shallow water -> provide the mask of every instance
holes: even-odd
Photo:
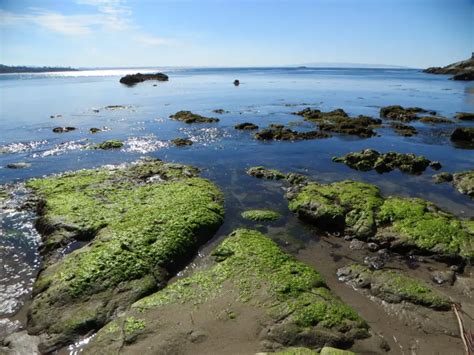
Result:
[[[293,129],[310,130],[313,125],[290,113],[309,106],[327,110],[342,108],[352,116],[362,114],[377,117],[380,106],[397,104],[435,110],[445,117],[452,117],[456,111],[474,112],[474,84],[451,81],[445,76],[429,75],[416,70],[350,69],[184,69],[162,68],[170,77],[170,82],[146,82],[129,88],[118,83],[120,76],[134,71],[92,71],[44,74],[0,75],[0,184],[20,183],[26,179],[64,171],[132,161],[143,155],[195,165],[222,188],[226,197],[226,222],[212,244],[236,227],[248,224],[239,215],[247,208],[271,208],[281,212],[285,218],[265,230],[286,249],[296,254],[301,249],[319,240],[315,233],[302,226],[289,211],[280,185],[251,178],[244,173],[247,167],[258,165],[305,174],[318,181],[327,182],[350,178],[375,183],[386,194],[422,197],[461,217],[474,217],[474,203],[466,196],[458,194],[449,184],[435,185],[432,181],[433,169],[415,177],[396,171],[389,173],[359,172],[331,161],[332,156],[368,148],[382,151],[415,152],[442,163],[444,171],[452,172],[474,168],[474,150],[461,149],[450,144],[449,135],[455,125],[413,123],[419,132],[418,136],[406,138],[398,136],[389,128],[380,128],[376,137],[365,139],[336,135],[328,139],[293,142],[262,142],[254,140],[251,132],[236,131],[233,127],[236,123],[253,122],[263,128],[271,123],[295,123]],[[40,240],[33,228],[34,215],[16,210],[23,204],[21,185],[16,185],[14,198],[1,208],[0,249],[0,318],[6,316],[13,318],[28,298],[40,261],[37,251]],[[168,116],[180,110],[187,110],[221,119],[219,123],[190,125],[170,120]],[[116,151],[105,151],[84,149],[105,139],[122,139],[125,143],[124,148]],[[188,137],[195,143],[189,147],[174,147],[169,141],[177,137]],[[66,133],[53,133],[51,129],[58,126],[75,126],[77,130]],[[8,169],[5,165],[17,162],[29,162],[32,166],[24,169]],[[89,134],[91,127],[103,128],[104,132]],[[224,114],[213,114],[214,108],[227,110]],[[242,84],[236,87],[231,83],[238,78]],[[473,125],[466,121],[456,125]],[[118,108],[107,107],[113,105],[123,105]]]

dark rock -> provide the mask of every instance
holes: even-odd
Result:
[[[215,113],[220,114],[222,114],[230,112],[223,109],[216,109],[212,111]]]
[[[433,170],[438,170],[442,168],[442,164],[438,161],[431,161],[429,165]]]
[[[89,132],[93,134],[98,133],[102,131],[100,128],[92,127],[94,128],[90,128],[89,131]]]
[[[251,176],[258,178],[262,178],[272,180],[279,180],[284,179],[288,176],[275,169],[267,169],[261,166],[256,166],[258,167],[252,167],[248,169],[247,169],[246,173]]]
[[[168,76],[162,73],[146,74],[136,73],[138,74],[130,74],[125,76],[120,79],[120,83],[127,85],[134,85],[141,82],[148,80],[168,81]]]
[[[255,134],[254,137],[259,140],[301,140],[316,139],[327,138],[331,136],[326,133],[319,131],[300,132],[294,131],[281,125],[277,124],[272,124],[267,128],[263,129]]]
[[[474,80],[474,69],[473,71],[465,72],[457,74],[453,76],[452,80],[463,81],[470,81]]]
[[[470,57],[472,58],[466,60],[454,63],[444,67],[431,67],[424,70],[424,72],[428,73],[437,74],[449,74],[454,75],[453,80],[474,80],[474,57]]]
[[[474,127],[457,127],[451,134],[450,138],[452,142],[469,143],[474,143]]]
[[[55,133],[64,133],[76,130],[76,128],[74,127],[56,127],[51,130]]]
[[[459,112],[455,115],[455,119],[456,118],[460,120],[470,121],[474,120],[474,113]]]
[[[398,122],[395,122],[391,123],[391,126],[396,133],[402,136],[409,137],[418,134],[418,133],[415,127]]]
[[[119,149],[123,147],[124,145],[125,144],[121,141],[117,140],[107,140],[103,142],[92,146],[92,149],[100,149],[104,150]]]
[[[63,116],[61,114],[57,114],[55,115],[51,115],[50,118],[60,118]]]
[[[371,270],[378,270],[382,269],[385,265],[386,261],[385,257],[382,255],[379,255],[375,256],[368,256],[364,258],[364,264],[368,266]]]
[[[451,182],[453,179],[453,175],[449,173],[445,172],[440,173],[435,175],[434,176],[435,183],[440,184],[438,183]]]
[[[239,86],[240,85],[240,81],[238,80],[234,80],[233,84],[236,86]]]
[[[11,163],[6,165],[7,168],[12,169],[22,169],[31,167],[31,164],[29,163],[23,162],[20,162],[16,163]]]
[[[380,109],[380,116],[387,119],[405,122],[407,122],[419,119],[418,114],[423,113],[428,113],[435,116],[436,112],[434,111],[428,111],[424,109],[417,107],[411,107],[405,108],[399,105],[392,105],[390,106],[385,106]]]
[[[171,141],[171,142],[177,146],[189,146],[193,144],[193,143],[190,139],[186,138],[176,138]]]
[[[419,121],[425,123],[437,124],[438,123],[446,123],[450,124],[454,123],[453,121],[443,117],[433,116],[424,116],[419,118]]]
[[[368,249],[373,252],[377,251],[379,249],[379,245],[377,243],[371,242],[367,244]]]
[[[219,122],[219,118],[214,118],[202,116],[197,114],[195,114],[189,111],[180,111],[169,117],[173,119],[184,122],[188,124],[195,123],[212,123]]]
[[[241,123],[234,126],[235,129],[240,130],[254,130],[259,128],[258,126],[252,123],[246,122],[245,123]]]
[[[451,285],[454,283],[455,275],[454,271],[450,270],[445,270],[447,271],[436,271],[432,272],[432,279],[435,283],[439,284],[443,284],[447,283],[447,284]]]
[[[398,169],[404,172],[412,174],[420,174],[430,165],[431,161],[422,156],[417,156],[413,154],[407,154],[392,152],[382,154],[372,149],[367,149],[360,152],[353,152],[341,157],[334,157],[332,161],[337,162],[344,163],[353,169],[364,171],[375,170],[380,173],[389,172],[395,169]]]

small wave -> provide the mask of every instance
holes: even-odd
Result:
[[[199,143],[205,146],[220,141],[224,138],[232,137],[228,131],[214,127],[211,128],[180,128],[179,131],[184,133],[193,143]]]
[[[78,140],[60,143],[56,145],[51,149],[41,152],[32,154],[33,158],[43,157],[54,156],[60,155],[68,151],[82,149],[88,146],[87,141],[87,139],[80,139],[82,140]]]
[[[0,154],[4,154],[19,153],[28,152],[36,149],[39,147],[48,143],[45,139],[40,141],[20,142],[16,143],[12,143],[5,145],[0,146]]]

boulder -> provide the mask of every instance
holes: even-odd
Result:
[[[181,121],[188,124],[195,123],[212,123],[219,122],[219,118],[213,118],[207,117],[192,113],[193,112],[187,111],[180,111],[170,116],[170,118],[176,120]]]
[[[255,130],[259,128],[258,126],[252,123],[246,122],[245,123],[241,123],[234,126],[235,129],[240,130]]]
[[[168,76],[162,73],[146,74],[136,73],[138,74],[130,74],[125,76],[120,79],[120,83],[131,86],[148,80],[167,81],[169,80]]]

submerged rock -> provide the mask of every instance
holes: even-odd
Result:
[[[76,128],[74,127],[56,127],[51,130],[55,133],[65,133],[76,130]]]
[[[389,270],[372,270],[359,264],[354,264],[341,268],[336,272],[340,280],[349,284],[356,288],[365,290],[373,296],[390,303],[399,303],[403,301],[439,310],[449,310],[451,305],[450,301],[427,284],[421,281],[408,276],[402,273]]]
[[[248,169],[247,169],[246,173],[251,176],[259,178],[263,178],[273,180],[279,180],[284,179],[288,176],[287,175],[277,170],[273,169],[267,169],[262,166],[258,166],[256,167],[252,167]]]
[[[294,131],[282,125],[276,124],[272,124],[267,128],[263,129],[256,133],[255,133],[254,137],[258,140],[301,140],[316,139],[327,138],[331,136],[326,133],[320,131],[316,131],[302,132]]]
[[[252,123],[246,122],[245,123],[241,123],[234,126],[235,129],[240,130],[254,130],[259,128],[258,126]]]
[[[435,116],[436,112],[434,111],[430,111],[417,107],[411,107],[405,108],[399,105],[392,105],[390,106],[385,106],[380,109],[380,116],[387,119],[405,122],[407,122],[420,119],[419,114],[422,113],[428,113]]]
[[[381,120],[361,115],[357,117],[350,117],[343,109],[338,109],[328,112],[323,112],[317,109],[307,108],[301,111],[293,113],[304,117],[305,120],[317,123],[321,130],[326,131],[351,135],[354,135],[365,138],[377,135],[373,128],[380,126]]]
[[[396,133],[402,136],[409,137],[413,136],[418,134],[418,133],[415,127],[401,123],[397,122],[393,122],[392,124],[391,122],[391,126]]]
[[[474,127],[458,127],[456,128],[455,128],[450,137],[451,141],[461,143],[467,143],[471,144],[474,143]]]
[[[413,174],[421,174],[429,166],[437,170],[442,167],[439,162],[432,162],[423,156],[417,156],[413,154],[395,153],[397,152],[380,153],[372,149],[365,149],[364,151],[349,153],[341,157],[335,157],[331,160],[335,162],[343,163],[356,170],[366,171],[375,170],[380,173],[389,172],[398,169],[403,172]]]
[[[187,138],[176,138],[171,141],[174,145],[179,146],[189,146],[193,144],[193,143],[194,142]]]
[[[434,177],[435,183],[439,184],[440,183],[449,182],[453,180],[453,176],[451,173],[444,172],[434,175]]]
[[[454,74],[453,80],[474,80],[474,56],[469,59],[451,64],[447,66],[443,67],[431,67],[424,70],[424,72],[428,73],[437,74]]]
[[[281,347],[299,346],[319,348],[328,344],[348,348],[356,338],[368,337],[367,325],[351,308],[346,305],[329,290],[319,273],[282,251],[273,241],[256,231],[238,228],[213,251],[216,262],[208,268],[195,272],[190,276],[178,280],[164,289],[144,298],[133,304],[130,310],[101,329],[84,350],[86,354],[101,353],[105,350],[113,352],[133,353],[135,343],[144,349],[152,345],[156,349],[166,349],[172,344],[175,353],[182,353],[179,348],[192,340],[182,335],[217,320],[220,328],[227,329],[227,334],[232,333],[240,314],[232,313],[233,308],[251,315],[260,325],[259,339],[264,351],[267,344]],[[192,312],[194,317],[184,317],[177,328],[175,318],[177,306],[181,312]],[[219,318],[219,314],[223,314],[222,304],[227,306],[233,317]],[[132,321],[135,326],[129,326]],[[208,316],[200,317],[204,313]]]
[[[222,114],[230,112],[229,111],[222,109],[214,109],[213,112],[218,114]]]
[[[278,219],[282,216],[278,212],[270,210],[246,210],[248,211],[244,211],[241,215],[244,219],[248,219],[254,221],[273,221]]]
[[[474,119],[474,113],[460,112],[458,112],[455,116],[455,118],[460,119],[458,120],[473,121]]]
[[[31,163],[22,162],[18,162],[16,163],[11,163],[6,165],[6,168],[13,169],[22,169],[31,167]]]
[[[134,85],[148,80],[167,81],[169,80],[168,76],[162,73],[146,74],[136,73],[138,74],[130,74],[125,76],[120,79],[120,83],[127,85]]]
[[[213,118],[207,117],[192,113],[193,112],[187,111],[180,111],[170,116],[170,118],[176,120],[184,122],[188,124],[195,123],[212,123],[219,122],[219,118]]]
[[[289,209],[297,214],[299,218],[312,224],[324,231],[335,231],[355,236],[360,239],[367,239],[383,244],[392,249],[399,250],[411,249],[420,252],[439,256],[446,259],[457,259],[472,260],[474,256],[474,247],[472,239],[474,235],[474,221],[462,220],[440,209],[432,203],[418,198],[389,197],[385,199],[381,197],[379,189],[374,185],[348,180],[327,184],[321,184],[310,182],[302,186],[292,186],[288,191]]]
[[[432,123],[430,124],[445,123],[450,124],[455,123],[451,120],[443,117],[435,116],[424,116],[419,118],[419,121],[423,123]]]
[[[100,143],[92,146],[92,149],[99,149],[106,150],[119,149],[123,147],[124,145],[124,143],[122,141],[118,140],[107,140],[105,141]]]
[[[34,285],[32,302],[29,308],[27,327],[29,334],[42,336],[41,352],[49,352],[71,342],[79,336],[98,329],[111,319],[117,311],[123,310],[140,298],[164,286],[169,277],[174,273],[195,253],[199,246],[208,240],[222,223],[224,212],[221,192],[210,181],[197,177],[197,169],[185,165],[167,163],[157,160],[146,160],[134,164],[111,169],[84,170],[46,178],[31,180],[27,183],[39,200],[38,207],[40,217],[36,225],[44,240],[42,251],[45,265]],[[70,244],[90,242],[62,257]]]

